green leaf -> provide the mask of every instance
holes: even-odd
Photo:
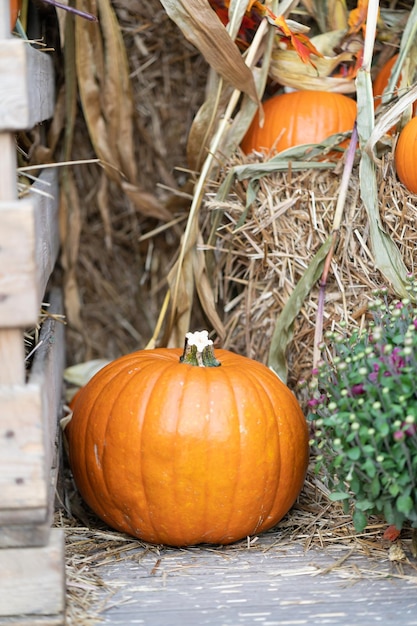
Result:
[[[366,473],[369,478],[374,479],[376,478],[377,469],[375,465],[374,460],[368,457],[365,461],[363,465],[363,469]]]
[[[356,508],[353,514],[353,522],[356,532],[362,532],[366,526],[367,524],[368,519],[366,515],[360,510]]]
[[[329,494],[329,499],[332,501],[339,501],[346,500],[350,498],[350,496],[348,493],[342,492],[334,492]]]
[[[350,449],[347,453],[348,458],[355,461],[359,459],[361,454],[361,449],[357,446],[355,447]]]
[[[357,92],[358,114],[357,120],[361,151],[361,159],[359,168],[360,194],[368,215],[371,243],[376,267],[393,286],[397,294],[405,297],[407,293],[405,286],[407,282],[407,269],[398,248],[384,230],[379,212],[379,206],[374,162],[369,154],[363,150],[364,146],[372,131],[374,124],[374,114],[372,102],[372,86],[369,72],[362,68],[358,72],[356,80]]]
[[[371,483],[370,487],[370,491],[372,496],[374,500],[378,498],[379,494],[380,494],[381,488],[378,476],[379,475],[375,475]]]
[[[408,515],[413,509],[413,500],[410,496],[406,496],[402,495],[404,496],[399,496],[396,501],[396,506],[399,512],[404,513],[402,514]]]
[[[315,254],[308,267],[297,284],[285,305],[276,323],[274,331],[272,336],[268,360],[269,367],[274,370],[281,380],[286,382],[287,376],[286,350],[293,336],[293,324],[301,309],[307,296],[312,288],[316,283],[322,272],[324,262],[328,252],[332,243],[332,239],[330,236]]]
[[[354,494],[358,495],[361,491],[362,490],[362,486],[361,482],[356,474],[353,474],[353,475],[350,482],[350,487]]]
[[[355,508],[361,511],[366,511],[372,509],[374,505],[373,502],[372,502],[368,500],[362,500],[357,502],[356,501]]]

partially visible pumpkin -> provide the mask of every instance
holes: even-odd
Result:
[[[117,359],[98,372],[78,393],[71,419],[65,430],[74,479],[83,498],[95,513],[110,526],[149,542],[179,546],[203,543],[227,544],[272,527],[288,512],[302,488],[308,463],[308,432],[305,418],[293,394],[269,368],[250,359],[219,349],[215,359],[210,342],[200,348],[194,334],[189,333],[185,351],[166,348],[140,351]]]
[[[10,30],[13,30],[15,26],[18,16],[22,6],[22,0],[10,0]]]
[[[417,194],[417,117],[413,117],[402,130],[399,136],[395,151],[395,155],[394,159],[397,173],[400,180],[412,193]]]
[[[391,74],[394,65],[399,55],[397,53],[387,61],[376,76],[373,82],[374,105],[376,109],[381,103],[384,91],[388,84]],[[413,106],[414,115],[417,109],[417,102],[415,102]],[[400,85],[401,79],[401,74],[396,85],[397,89]]]
[[[311,143],[319,143],[334,134],[352,130],[356,117],[357,107],[355,101],[342,94],[319,91],[309,91],[305,90],[282,94],[273,97],[263,103],[264,115],[264,124],[262,128],[259,123],[259,114],[256,115],[241,144],[243,151],[247,154],[255,150],[269,152],[273,150],[279,152],[291,147]]]

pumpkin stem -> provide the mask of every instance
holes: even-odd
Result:
[[[186,334],[184,350],[183,354],[180,358],[180,362],[188,363],[194,366],[203,367],[217,367],[222,364],[214,357],[213,341],[208,338],[208,331],[204,330],[193,333],[190,332]]]

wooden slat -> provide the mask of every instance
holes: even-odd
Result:
[[[0,130],[17,130],[30,129],[40,122],[52,117],[54,109],[54,82],[53,63],[48,54],[34,49],[29,43],[19,38],[10,38],[5,40],[0,40],[0,82],[1,86],[0,99]]]
[[[55,616],[56,623],[64,623],[63,614],[65,598],[64,581],[64,534],[62,529],[53,529],[50,534],[50,540],[46,546],[33,548],[20,548],[0,549],[0,624],[7,623],[7,620],[1,621],[1,617],[16,616],[15,624],[19,622],[16,617],[20,616],[21,623],[35,624],[34,620],[29,621],[31,615],[35,616],[48,615]],[[60,615],[60,621],[56,618]]]
[[[48,442],[48,447],[52,450],[55,444],[59,411],[62,401],[62,391],[63,373],[65,361],[65,327],[63,317],[63,305],[61,289],[54,288],[48,295],[49,305],[46,309],[50,315],[43,323],[34,360],[31,368],[29,382],[38,385],[42,392],[42,403],[44,408],[45,426]],[[51,458],[49,458],[49,469],[51,466]]]
[[[0,2],[0,39],[6,38],[10,36],[10,7],[8,2]]]
[[[4,509],[45,508],[47,500],[46,451],[46,441],[42,421],[42,405],[41,390],[38,384],[33,385],[29,383],[24,386],[17,385],[0,387],[0,404],[1,408],[0,419],[0,512]],[[9,514],[6,519],[10,519]]]
[[[10,329],[0,330],[0,387],[7,385],[23,384],[25,379],[24,348],[23,332],[19,329]]]
[[[58,199],[57,171],[53,168],[44,171],[27,198],[13,202],[0,202],[0,268],[4,268],[0,273],[0,328],[31,326],[37,322],[39,310],[47,282],[54,266],[59,248]],[[36,190],[47,192],[48,196],[39,194]]]
[[[4,386],[0,387],[0,525],[39,523],[43,523],[47,516],[49,497],[50,471],[53,464],[59,404],[61,400],[61,386],[64,357],[64,328],[62,322],[51,317],[44,322],[28,383],[24,385]],[[60,314],[62,310],[62,304],[59,292],[54,291],[51,297],[50,312]]]
[[[12,329],[0,330],[0,385],[23,384],[25,379],[23,332],[19,329],[14,328]],[[0,202],[15,202],[17,198],[16,171],[16,155],[15,138],[13,133],[5,133],[0,132],[0,153],[1,157],[0,178]],[[3,263],[0,267],[0,285],[2,281],[1,275],[9,271],[9,267],[7,263],[7,259],[2,258]],[[1,10],[3,14],[8,13],[8,3],[1,3]],[[0,29],[3,25],[2,20],[2,16],[0,13]],[[3,226],[0,216],[0,232]],[[0,287],[0,302],[2,297]]]
[[[53,467],[50,473],[49,490],[49,496],[47,502],[47,509],[41,508],[36,512],[40,520],[34,524],[34,517],[35,513],[33,509],[29,509],[1,511],[1,516],[2,522],[0,526],[0,549],[7,548],[42,546],[48,544],[55,508],[55,497],[57,481],[58,467]],[[24,515],[26,515],[28,522],[24,524]],[[10,523],[6,523],[7,517],[8,513]]]
[[[16,172],[17,162],[16,155],[15,138],[13,133],[4,133],[0,132],[0,151],[1,157],[0,180],[0,201],[15,201],[17,197],[17,187]],[[1,90],[0,92],[0,99],[1,97]]]
[[[29,616],[9,617],[4,618],[0,617],[0,626],[64,626],[68,626],[65,621],[65,617],[61,613],[56,615],[38,616],[33,615]]]

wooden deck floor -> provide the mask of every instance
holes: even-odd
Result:
[[[303,626],[371,626],[375,624],[383,626],[417,626],[417,571],[415,559],[400,565],[389,560],[387,551],[381,551],[381,559],[368,558],[353,548],[338,545],[324,551],[314,548],[305,553],[301,545],[276,545],[273,534],[247,547],[243,545],[225,547],[151,550],[139,549],[129,557],[108,564],[99,573],[107,587],[104,610],[101,614],[102,623],[121,626],[139,625],[152,626]]]

